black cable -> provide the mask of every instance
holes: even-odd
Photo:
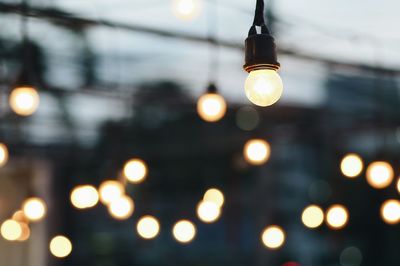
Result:
[[[265,25],[264,14],[264,0],[257,0],[256,8],[255,13],[254,21],[253,22],[253,26],[263,26]]]
[[[216,0],[209,0],[210,4],[209,7],[208,24],[209,56],[209,76],[208,76],[210,84],[215,84],[217,80],[219,72],[219,46],[216,40],[217,31],[218,31],[217,25],[218,23],[217,18],[218,18]]]

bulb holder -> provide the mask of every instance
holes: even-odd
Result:
[[[245,42],[245,63],[243,67],[245,71],[250,73],[251,71],[264,69],[277,70],[280,68],[280,64],[277,60],[276,44],[274,38],[268,33],[254,34],[250,34]]]
[[[207,93],[214,94],[218,93],[217,92],[217,88],[215,84],[214,83],[210,83],[207,89]]]
[[[14,87],[33,87],[32,77],[26,69],[22,69],[22,70],[17,77],[17,78],[14,83]]]

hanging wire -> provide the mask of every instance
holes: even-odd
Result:
[[[208,77],[210,85],[216,83],[219,75],[219,46],[217,42],[218,24],[218,8],[216,4],[217,0],[209,0],[209,10],[207,20],[209,48],[209,69],[208,67],[209,72]]]

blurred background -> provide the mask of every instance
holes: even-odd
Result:
[[[284,89],[283,96],[277,104],[263,108],[251,104],[244,94],[244,43],[254,16],[256,0],[85,0],[0,0],[0,224],[0,266],[21,266],[93,265],[100,266],[250,266],[393,266],[400,265],[400,200],[400,108],[400,37],[398,33],[400,3],[396,0],[370,1],[267,0],[265,13],[268,25],[276,39]],[[197,101],[213,83],[224,100],[217,101],[220,114],[211,114]]]

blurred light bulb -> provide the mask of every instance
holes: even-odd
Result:
[[[70,240],[67,237],[63,236],[55,236],[51,241],[49,246],[51,254],[58,258],[63,258],[68,256],[72,251],[72,244]]]
[[[220,217],[221,211],[218,205],[213,202],[207,201],[203,201],[198,204],[197,209],[197,214],[200,220],[206,223],[210,223],[214,222]]]
[[[71,193],[70,198],[71,202],[73,206],[79,209],[85,209],[93,207],[98,203],[99,199],[99,195],[95,187],[94,187],[90,185],[82,185],[82,186],[75,187]]]
[[[185,220],[181,220],[174,225],[173,230],[173,234],[175,239],[179,242],[183,243],[187,243],[191,242],[194,238],[196,234],[196,229],[193,223],[189,221]]]
[[[8,161],[9,153],[8,154],[8,149],[6,145],[2,143],[0,143],[0,167],[4,166]]]
[[[207,190],[203,197],[203,201],[206,202],[211,202],[215,204],[220,208],[223,206],[224,202],[224,197],[223,193],[219,190],[215,188],[212,188]]]
[[[244,147],[244,157],[247,162],[254,165],[261,165],[267,162],[270,156],[270,145],[266,141],[259,139],[254,139],[247,142]]]
[[[15,241],[19,239],[21,237],[22,233],[22,228],[19,222],[12,220],[7,220],[3,222],[0,229],[2,237],[7,240],[10,241]]]
[[[357,177],[362,172],[363,168],[363,162],[360,156],[359,155],[350,153],[352,154],[348,154],[342,159],[340,167],[342,172],[346,177],[353,178]]]
[[[137,224],[137,231],[140,236],[145,239],[151,239],[155,238],[158,234],[160,229],[160,227],[159,223],[157,219],[151,216],[145,216],[141,218]]]
[[[262,236],[262,241],[267,248],[272,249],[277,249],[281,247],[284,244],[285,240],[285,234],[283,230],[283,229],[278,226],[269,226],[263,231]]]
[[[399,200],[391,199],[393,200],[388,200],[383,203],[381,209],[381,216],[384,221],[389,224],[396,224],[400,222],[400,202]]]
[[[184,20],[189,20],[193,19],[199,15],[201,7],[200,0],[173,0],[172,3],[172,10],[174,15],[178,18]]]
[[[39,105],[39,95],[35,88],[31,87],[19,87],[14,89],[11,93],[9,100],[10,105],[13,111],[17,114],[23,116],[28,116],[33,114],[37,109]]]
[[[12,219],[16,221],[21,223],[25,223],[27,224],[29,223],[29,219],[27,218],[22,210],[19,210],[13,213],[15,214],[12,215]]]
[[[400,179],[399,177],[397,184],[397,189],[400,194]]]
[[[204,120],[208,122],[214,122],[218,121],[223,118],[226,112],[227,106],[225,101],[223,97],[220,95],[216,93],[206,93],[199,98],[197,104],[197,111],[200,117]]]
[[[46,214],[47,208],[45,203],[42,199],[38,198],[30,198],[26,200],[25,200],[22,206],[22,209],[24,213],[25,217],[26,217],[31,221],[39,221],[44,218],[45,214]]]
[[[345,227],[348,223],[349,215],[348,211],[344,206],[340,205],[332,205],[328,210],[326,216],[326,220],[329,227],[335,230],[341,229]]]
[[[143,182],[146,177],[147,173],[147,167],[144,161],[143,161],[139,159],[131,159],[125,164],[124,169],[124,174],[125,176],[128,180],[129,181],[133,183],[139,183]]]
[[[21,229],[21,234],[19,238],[18,237],[17,241],[23,242],[29,239],[30,235],[30,230],[29,226],[25,223],[20,222],[19,225],[20,223]]]
[[[102,182],[99,188],[100,199],[102,203],[106,205],[118,199],[124,195],[125,191],[123,184],[121,182],[113,180],[109,180]]]
[[[392,183],[394,176],[394,172],[392,167],[389,163],[382,161],[378,161],[370,164],[367,169],[366,175],[367,181],[373,188],[378,189],[382,189],[387,187]]]
[[[313,229],[318,227],[323,223],[324,219],[324,213],[322,209],[318,206],[314,205],[310,205],[312,206],[309,206],[305,209],[304,210],[302,214],[302,221],[305,226]]]
[[[123,220],[127,219],[133,214],[134,210],[134,203],[132,199],[130,197],[126,196],[122,196],[108,205],[108,210],[112,217],[119,220]]]
[[[272,105],[278,101],[281,98],[283,90],[283,84],[281,79],[278,73],[275,70],[263,69],[261,70],[255,70],[250,72],[248,77],[245,83],[245,90],[247,98],[254,104],[263,107]]]

